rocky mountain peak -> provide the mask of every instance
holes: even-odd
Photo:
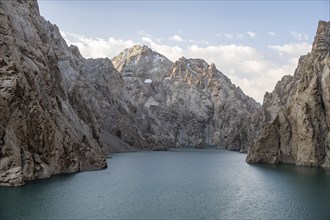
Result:
[[[213,71],[217,70],[216,65],[213,63],[212,62],[210,67],[211,71]]]
[[[183,57],[174,63],[171,75],[171,79],[175,79],[180,81],[184,81],[188,83],[190,85],[196,86],[199,88],[203,89],[209,84],[210,84],[213,79],[216,78],[222,77],[227,80],[227,77],[226,77],[217,70],[214,64],[209,65],[205,60],[201,59],[187,59]]]
[[[321,53],[323,52],[330,51],[330,21],[326,22],[327,21],[319,21],[317,30],[313,45],[312,50],[314,53]]]
[[[188,71],[197,75],[198,75],[203,72],[207,70],[209,67],[208,63],[202,59],[186,59],[185,57],[181,57],[175,64],[175,66],[185,66]]]
[[[140,55],[140,56],[144,56],[149,53],[152,53],[152,51],[148,46],[144,45],[135,45],[130,48],[125,49],[122,53],[119,54],[119,56],[122,55],[122,58],[126,58],[127,59],[131,57],[134,57]]]
[[[172,68],[173,63],[168,59],[164,56],[152,50],[146,46],[136,45],[132,47],[127,49],[126,49],[117,56],[112,59],[112,62],[117,71],[121,73],[125,77],[137,77],[146,80],[150,79],[152,81],[160,81],[169,76]]]
[[[159,56],[159,57],[166,58],[162,55],[158,54],[158,53],[151,50],[148,46],[144,45],[135,45],[130,48],[126,49],[117,56],[115,56],[112,60],[113,63],[115,67],[119,72],[124,68],[124,64],[126,64],[130,62],[138,63],[143,61],[143,59]]]
[[[79,59],[83,59],[83,57],[80,52],[79,48],[75,45],[70,45],[70,47],[69,47],[72,53]]]

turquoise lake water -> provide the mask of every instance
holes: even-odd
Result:
[[[166,152],[141,152],[112,154],[108,169],[67,175],[58,175],[48,179],[38,180],[21,187],[0,187],[0,219],[330,219],[330,170],[319,168],[310,168],[287,165],[250,165],[244,162],[246,155],[235,152],[213,149],[176,149]]]

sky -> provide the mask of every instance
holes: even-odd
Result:
[[[224,0],[202,1],[195,0],[139,1],[83,0],[38,0],[41,15],[58,26],[67,43],[77,45],[83,56],[90,58],[107,57],[112,58],[125,49],[137,44],[146,45],[165,56],[174,62],[181,57],[203,59],[210,64],[214,63],[219,70],[229,77],[234,84],[242,89],[245,93],[261,103],[266,91],[271,92],[283,75],[293,75],[300,56],[310,52],[319,20],[330,21],[330,9],[329,0],[318,1],[314,0],[301,1],[297,0],[291,1],[278,0],[274,1]]]

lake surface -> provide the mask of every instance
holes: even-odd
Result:
[[[0,187],[0,219],[146,219],[276,219],[330,219],[330,170],[319,168],[310,168],[287,165],[250,165],[245,162],[245,154],[223,150],[209,149],[204,150],[190,149],[176,149],[168,152],[142,152],[113,154],[108,169],[67,175],[58,175],[48,179],[38,180],[21,187],[12,188]]]

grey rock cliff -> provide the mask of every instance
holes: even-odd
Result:
[[[294,76],[285,76],[276,86],[272,93],[267,93],[264,98],[264,103],[261,111],[248,120],[252,121],[258,117],[262,122],[256,126],[255,134],[256,140],[249,140],[251,147],[248,153],[247,162],[252,163],[290,163],[307,166],[321,166],[330,167],[330,70],[330,22],[320,21],[314,41],[312,51],[308,54],[300,58],[298,66],[295,72]]]
[[[58,31],[50,35],[43,20],[40,16],[36,0],[26,1],[10,1],[0,0],[0,9],[0,116],[0,185],[21,185],[25,182],[37,178],[44,178],[54,174],[66,172],[74,172],[99,168],[103,168],[107,166],[104,154],[101,152],[100,141],[96,133],[97,129],[96,121],[89,107],[77,97],[83,96],[81,90],[82,86],[77,83],[79,76],[73,69],[79,63],[67,63],[72,60],[78,62],[78,58],[67,59],[74,54],[62,41]],[[58,30],[56,26],[51,27]]]
[[[192,145],[196,146],[207,145],[215,145],[234,150],[240,150],[236,142],[240,142],[240,138],[230,136],[240,127],[241,121],[250,114],[256,111],[260,107],[255,101],[244,94],[240,88],[232,84],[229,79],[216,69],[214,64],[210,65],[200,59],[190,59],[182,58],[173,63],[163,56],[153,51],[149,47],[137,45],[126,50],[112,60],[116,68],[122,75],[125,82],[126,91],[124,91],[123,96],[129,97],[133,106],[137,106],[133,117],[138,121],[137,128],[149,145],[154,147],[169,146],[181,146]]]
[[[172,67],[173,63],[164,56],[158,53],[153,51],[146,46],[135,45],[131,48],[125,50],[117,56],[112,59],[113,64],[117,71],[121,73],[123,77],[135,77],[146,80],[149,79],[154,82],[162,81],[166,77],[168,77]]]
[[[83,58],[77,47],[72,45],[68,47],[65,41],[62,37],[57,27],[44,20],[43,23],[48,35],[53,39],[50,43],[53,48],[58,59],[58,67],[61,73],[66,80],[63,83],[69,94],[69,99],[73,102],[73,107],[77,109],[77,113],[79,117],[86,121],[93,120],[92,132],[93,130],[93,137],[97,139],[102,149],[103,153],[108,154],[112,152],[133,151],[148,145],[143,143],[142,137],[137,133],[135,128],[137,123],[130,111],[131,104],[129,99],[125,98],[124,85],[124,81],[121,75],[117,72],[112,63],[108,58],[100,59],[87,59]],[[126,140],[132,140],[129,145],[120,139],[127,138]],[[122,127],[123,135],[118,127]]]

